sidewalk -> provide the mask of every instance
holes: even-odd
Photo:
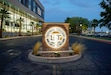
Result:
[[[33,35],[31,36],[20,36],[12,37],[4,38],[0,38],[0,41],[6,40],[17,39],[18,38],[29,37],[41,36],[43,35]]]

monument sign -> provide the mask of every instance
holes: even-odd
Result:
[[[68,50],[69,46],[69,24],[67,23],[43,23],[42,28],[42,32],[43,36],[42,41],[42,46],[43,50],[49,51],[60,50]]]

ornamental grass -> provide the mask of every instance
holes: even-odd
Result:
[[[86,49],[86,48],[83,44],[76,42],[73,44],[72,45],[72,49],[75,55],[76,54],[81,54],[82,51]]]
[[[38,53],[38,51],[41,45],[41,42],[37,42],[33,48],[33,52],[31,52],[35,55],[39,54]]]

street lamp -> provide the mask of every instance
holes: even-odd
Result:
[[[80,23],[81,28],[82,27],[82,23]]]
[[[80,23],[81,32],[82,34],[82,23]]]

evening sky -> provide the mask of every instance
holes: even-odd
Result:
[[[104,10],[100,7],[99,2],[100,4],[101,0],[40,0],[40,1],[43,5],[45,9],[45,22],[64,22],[67,17],[81,17],[86,18],[91,21],[93,19],[98,19],[98,21],[101,17],[100,16],[100,12]],[[106,31],[106,29],[102,28],[103,29],[98,28],[95,30],[100,31]]]

